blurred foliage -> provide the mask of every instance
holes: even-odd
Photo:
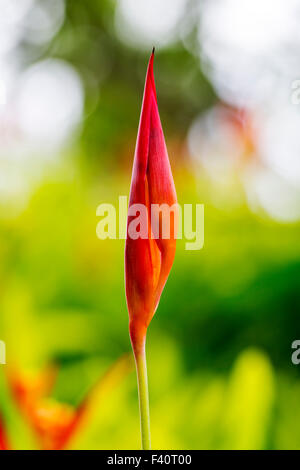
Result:
[[[297,317],[299,262],[298,227],[286,227],[253,217],[245,208],[229,215],[216,210],[208,203],[205,208],[205,248],[198,253],[184,250],[184,240],[179,241],[175,263],[160,305],[149,330],[148,341],[149,374],[154,448],[279,448],[298,447],[299,435],[295,417],[298,406],[299,380],[296,366],[292,365],[290,345],[300,323]],[[37,370],[54,361],[60,369],[52,397],[60,402],[77,406],[93,384],[118,357],[130,349],[123,281],[123,255],[124,241],[97,239],[95,209],[102,198],[117,202],[118,195],[127,192],[130,175],[99,175],[98,185],[87,184],[73,161],[72,178],[59,172],[45,181],[33,194],[25,210],[15,216],[1,214],[1,339],[6,340],[8,365],[1,367],[1,404],[12,436],[17,447],[32,447],[28,434],[16,430],[24,426],[14,405],[4,376],[5,370],[15,364],[24,369]],[[87,426],[72,444],[77,448],[138,448],[138,415],[135,374],[131,372],[113,391],[103,397]],[[194,176],[181,178],[177,168],[175,174],[180,201],[189,202],[198,200]],[[200,199],[205,202],[205,193]]]
[[[149,329],[147,349],[148,355],[153,447],[174,449],[207,448],[300,448],[299,399],[300,384],[299,369],[291,363],[291,344],[300,330],[299,308],[300,304],[299,287],[300,265],[299,224],[281,225],[251,213],[243,202],[237,209],[229,211],[217,209],[211,203],[206,179],[195,175],[188,159],[184,139],[192,118],[215,102],[216,98],[195,57],[178,44],[157,53],[156,70],[159,103],[180,203],[205,203],[205,247],[199,252],[185,251],[183,241],[179,241],[176,259],[159,307]],[[96,208],[103,201],[117,204],[119,195],[128,193],[133,152],[141,99],[147,54],[126,48],[116,37],[112,25],[113,5],[111,1],[80,2],[66,1],[67,14],[64,26],[50,44],[47,54],[68,60],[79,70],[86,89],[86,116],[74,147],[65,151],[58,164],[47,167],[43,180],[34,188],[21,210],[0,203],[0,337],[7,345],[7,365],[0,368],[0,410],[11,444],[17,448],[38,448],[36,436],[14,399],[6,371],[16,366],[23,371],[40,371],[50,364],[56,364],[58,373],[54,387],[48,395],[57,403],[77,407],[109,367],[130,349],[124,287],[123,260],[124,240],[99,241],[96,236]],[[96,398],[95,410],[70,444],[73,448],[139,448],[139,424],[135,373],[127,372],[113,387],[103,391]]]

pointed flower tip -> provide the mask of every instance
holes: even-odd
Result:
[[[153,67],[154,57],[155,47],[153,47],[152,52],[150,56],[146,78],[146,86],[148,82],[149,82],[152,89],[154,93],[155,97],[155,99],[157,99],[156,94],[156,89],[155,84]]]
[[[155,47],[153,47],[150,57],[148,67],[152,74],[153,74],[153,64],[155,51]]]

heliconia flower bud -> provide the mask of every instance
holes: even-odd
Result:
[[[134,351],[143,347],[146,331],[158,305],[161,294],[171,269],[175,255],[177,218],[178,217],[176,192],[158,110],[156,92],[153,71],[154,48],[148,65],[134,159],[129,203],[127,227],[127,235],[125,251],[125,273],[126,295],[129,317],[129,324],[131,340]],[[131,224],[136,224],[135,219],[141,215],[138,208],[135,212],[136,204],[143,205],[147,208],[146,216],[146,237],[144,227],[140,231],[140,238],[132,237],[131,230]],[[166,225],[170,232],[165,236],[163,231]],[[158,210],[163,203],[166,212]],[[145,222],[144,217],[140,217],[141,224]]]

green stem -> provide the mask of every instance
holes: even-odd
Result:
[[[141,432],[142,450],[151,450],[150,425],[149,400],[148,391],[147,366],[146,363],[145,345],[142,346],[144,347],[135,352],[135,359],[136,365],[138,386],[139,402],[140,418],[141,428]]]

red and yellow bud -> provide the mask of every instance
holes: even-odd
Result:
[[[132,344],[134,349],[142,347],[147,329],[158,305],[162,291],[166,282],[174,260],[176,244],[177,198],[162,128],[158,110],[153,70],[154,50],[149,60],[134,159],[129,203],[129,211],[127,227],[127,236],[125,252],[125,274],[126,294],[130,323],[130,333]],[[163,239],[160,222],[158,238],[153,238],[153,228],[151,224],[151,208],[153,204],[158,205],[166,204],[174,209],[170,215],[169,237]],[[130,212],[130,208],[136,204],[142,204],[147,207],[148,237],[132,239],[129,233],[130,224],[135,217]]]

